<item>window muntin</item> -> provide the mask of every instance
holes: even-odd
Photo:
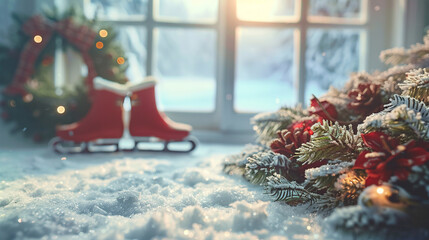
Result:
[[[139,15],[125,15],[118,19],[106,17],[99,18],[121,26],[140,26],[147,31],[145,45],[147,50],[146,75],[155,75],[159,76],[158,93],[159,103],[176,119],[190,123],[195,126],[212,129],[233,129],[238,130],[251,129],[248,120],[252,112],[274,110],[281,106],[286,105],[290,106],[299,102],[306,104],[311,93],[318,95],[327,88],[318,83],[313,87],[316,80],[309,77],[313,74],[307,65],[311,63],[305,58],[311,57],[307,50],[314,43],[307,43],[309,37],[314,36],[313,29],[339,30],[346,29],[360,33],[358,40],[349,45],[356,49],[348,51],[358,53],[356,60],[352,65],[355,71],[355,62],[359,62],[357,70],[362,70],[367,59],[363,54],[368,49],[374,49],[372,45],[368,45],[368,32],[370,28],[366,21],[369,10],[378,7],[366,0],[359,0],[359,6],[347,8],[348,14],[321,14],[320,6],[312,6],[318,1],[306,0],[289,0],[285,2],[294,7],[283,11],[271,12],[269,7],[284,1],[270,0],[266,1],[256,0],[207,0],[207,4],[214,4],[216,14],[210,13],[204,16],[196,14],[185,17],[183,9],[176,13],[159,9],[169,5],[167,0],[140,0],[143,4],[147,4],[147,10]],[[162,100],[163,92],[173,90],[173,84],[167,84],[166,78],[173,77],[164,70],[159,71],[161,59],[157,49],[159,39],[159,32],[161,28],[182,29],[209,29],[215,34],[214,61],[214,75],[210,75],[212,84],[207,84],[208,88],[213,89],[210,99],[216,98],[211,103],[202,107],[197,105],[205,101],[197,98],[198,94],[194,94],[194,101],[178,101],[176,97],[171,96],[170,100]],[[273,29],[293,31],[293,45],[294,51],[286,57],[293,56],[292,69],[288,68],[284,74],[290,77],[283,81],[283,86],[288,90],[274,92],[257,98],[257,103],[265,102],[268,104],[249,104],[245,107],[243,102],[249,101],[243,93],[252,91],[244,81],[241,61],[247,57],[241,53],[246,52],[242,45],[246,43],[239,33],[243,29],[255,29],[266,30]],[[246,2],[258,5],[258,2],[267,2],[268,6],[261,15],[267,17],[263,20],[259,15],[255,17],[238,16],[240,5]],[[201,87],[196,87],[191,81],[198,82],[195,78],[195,73],[174,78],[185,84],[184,78],[188,79],[187,87],[197,93]],[[194,0],[169,0],[189,7]],[[335,77],[343,74],[342,79],[346,80],[348,73],[339,71],[334,73]],[[329,3],[353,1],[354,0],[324,0]],[[82,0],[94,4],[107,0]],[[319,65],[323,69],[327,64],[322,61]],[[315,48],[319,53],[323,55],[323,50]],[[185,106],[193,102],[195,106]],[[292,44],[285,46],[280,46],[285,49]],[[181,84],[175,81],[176,86]]]

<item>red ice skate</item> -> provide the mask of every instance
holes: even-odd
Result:
[[[123,111],[122,107],[124,96],[125,95],[123,89],[117,87],[106,80],[98,79],[94,79],[94,86],[95,90],[91,108],[87,115],[80,121],[71,124],[58,126],[56,132],[57,137],[53,141],[53,146],[56,151],[62,153],[87,152],[91,152],[91,148],[99,146],[111,146],[115,147],[113,151],[118,151],[118,141],[124,133],[123,115]]]
[[[189,125],[175,122],[168,118],[165,114],[158,111],[155,96],[155,87],[156,81],[151,78],[146,78],[143,82],[145,84],[133,90],[131,97],[132,106],[129,127],[129,131],[131,135],[136,142],[136,149],[146,151],[149,149],[141,148],[139,147],[139,143],[146,142],[163,142],[164,144],[163,149],[159,149],[159,151],[175,152],[189,152],[196,148],[196,139],[188,136],[193,128]],[[174,150],[169,148],[169,144],[175,144],[179,142],[182,143],[187,143],[191,144],[183,149],[178,149]]]
[[[123,150],[182,152],[189,152],[195,149],[197,143],[196,139],[189,136],[191,130],[191,126],[184,124],[176,123],[169,119],[165,114],[158,112],[156,105],[154,87],[156,83],[155,79],[149,78],[136,83],[118,84],[98,77],[94,79],[94,86],[95,92],[94,101],[88,114],[79,122],[67,125],[57,126],[57,138],[52,139],[52,144],[56,152],[65,153],[94,152],[109,152]],[[143,143],[162,143],[162,148],[150,148],[142,147]],[[124,108],[130,103],[130,98],[133,103],[129,110]],[[180,144],[178,149],[176,143],[185,143],[186,147]],[[169,148],[170,144],[174,144],[176,149]]]

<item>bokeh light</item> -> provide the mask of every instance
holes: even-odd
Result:
[[[100,37],[104,38],[108,36],[108,31],[104,29],[101,29],[99,32]]]
[[[34,42],[37,43],[41,43],[43,40],[42,36],[38,35],[35,35],[34,38]]]
[[[66,109],[65,108],[65,107],[61,105],[57,107],[57,112],[60,114],[64,114]]]
[[[124,64],[125,63],[125,59],[122,57],[118,57],[117,59],[117,63],[120,64]]]
[[[96,48],[101,49],[105,46],[104,45],[101,41],[98,41],[96,44]]]

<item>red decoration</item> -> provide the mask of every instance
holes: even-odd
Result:
[[[48,66],[52,64],[54,62],[54,58],[52,56],[49,56],[45,57],[42,61],[42,65],[44,66]]]
[[[76,26],[71,19],[66,19],[54,24],[47,23],[41,16],[35,16],[26,21],[22,27],[23,32],[31,38],[26,44],[21,52],[17,69],[11,85],[4,91],[9,94],[16,94],[25,95],[26,91],[24,88],[24,84],[29,81],[31,76],[34,72],[35,61],[43,49],[46,47],[54,32],[56,32],[80,50],[84,61],[88,68],[88,73],[86,81],[90,91],[92,90],[92,79],[97,76],[93,62],[88,52],[94,42],[96,35],[94,31],[86,26]],[[37,42],[34,38],[35,36],[40,36]]]
[[[311,106],[309,112],[310,114],[314,114],[318,116],[319,116],[319,122],[323,121],[321,120],[326,120],[335,121],[335,118],[336,120],[338,114],[337,113],[335,106],[327,101],[320,101],[316,98],[315,97],[311,99]]]
[[[1,118],[5,120],[9,119],[9,114],[6,112],[2,112],[1,114]]]
[[[412,140],[405,144],[401,145],[397,139],[393,139],[387,135],[381,132],[372,132],[368,134],[362,134],[362,138],[366,146],[370,148],[373,151],[365,151],[361,152],[356,161],[353,169],[365,169],[368,175],[366,182],[366,186],[377,184],[388,181],[392,176],[396,176],[401,180],[406,180],[411,170],[411,166],[419,166],[429,161],[429,142],[417,142]]]
[[[367,83],[365,84],[359,84],[358,88],[352,90],[348,92],[348,96],[353,100],[348,105],[349,108],[353,110],[357,114],[366,116],[372,113],[381,111],[383,108],[382,97],[380,93],[380,85]]]
[[[296,149],[300,147],[302,144],[308,142],[310,139],[310,135],[314,134],[311,128],[312,125],[318,121],[312,120],[306,120],[298,122],[292,124],[286,129],[277,132],[278,138],[272,141],[270,145],[271,150],[276,153],[279,153],[292,158],[294,154]]]

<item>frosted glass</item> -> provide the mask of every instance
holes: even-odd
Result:
[[[143,16],[147,14],[147,8],[148,0],[90,0],[88,4],[85,4],[85,11],[87,15],[92,16],[95,14],[99,17],[110,19],[121,19],[134,16]]]
[[[262,21],[267,22],[276,21],[280,21],[286,17],[291,17],[295,15],[295,0],[237,0],[237,17],[242,20],[251,21]]]
[[[178,111],[213,111],[215,106],[215,93],[216,89],[215,78],[216,56],[216,31],[209,29],[194,29],[172,28],[159,28],[156,30],[155,61],[155,75],[158,76],[160,81],[157,88],[160,106],[165,110]]]
[[[326,92],[331,85],[338,88],[343,86],[348,79],[350,73],[358,71],[359,67],[359,50],[360,34],[359,30],[348,30],[342,29],[338,30],[316,29],[309,29],[307,36],[306,67],[306,74],[307,84],[305,97],[307,101],[311,98],[311,94],[319,96]]]
[[[309,11],[309,16],[337,17],[344,18],[359,18],[361,15],[361,0],[310,0]]]
[[[237,111],[249,112],[270,111],[276,110],[284,105],[293,106],[296,102],[296,91],[294,87],[293,68],[294,70],[294,52],[293,29],[261,28],[238,28],[236,33],[237,39],[236,69],[235,90],[234,106]]]
[[[184,22],[216,22],[218,13],[218,0],[156,0],[155,4],[157,12],[155,14],[158,20],[168,21],[168,20]]]
[[[146,58],[147,54],[146,47],[146,28],[140,27],[127,26],[125,27],[116,27],[115,29],[118,33],[117,39],[121,44],[122,49],[124,50],[127,61],[128,67],[126,74],[130,81],[135,81],[140,79],[146,75]]]

